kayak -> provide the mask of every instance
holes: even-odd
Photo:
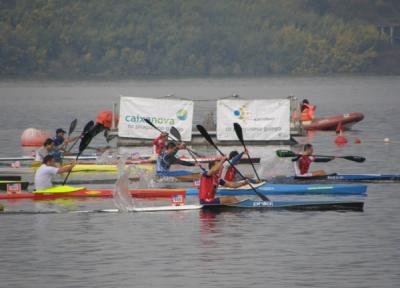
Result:
[[[278,184],[262,183],[257,185],[255,184],[257,191],[266,195],[306,195],[310,194],[327,195],[366,195],[367,186],[363,185],[334,184],[322,185],[316,185],[306,184],[302,185],[296,184]],[[20,193],[0,193],[0,199],[45,199],[64,198],[87,197],[112,197],[112,190],[108,189],[87,189],[84,187],[57,186],[43,191],[36,191],[33,193],[26,192]],[[170,197],[175,195],[198,196],[198,188],[191,188],[185,189],[134,189],[129,191],[132,197],[138,197],[142,198],[149,197]],[[217,190],[217,196],[232,196],[255,195],[254,191],[248,186],[236,189],[226,188],[221,188]]]
[[[302,124],[305,130],[335,130],[340,123],[343,129],[348,130],[355,124],[360,121],[364,118],[364,114],[357,112],[354,112],[337,116],[317,118],[311,121],[303,122]]]
[[[0,193],[0,200],[13,199],[26,199],[41,200],[61,198],[71,198],[94,197],[113,197],[113,190],[108,189],[87,189],[84,187],[56,186],[46,190],[32,192],[14,193]],[[129,191],[132,197],[142,198],[161,197],[171,197],[175,195],[182,195],[184,196],[186,192],[185,189],[134,189]]]
[[[34,161],[35,158],[30,156],[23,156],[21,157],[0,157],[0,162],[31,161],[33,166],[39,166],[41,163],[38,161]],[[125,164],[156,164],[156,159],[152,156],[143,156],[137,159],[127,159]],[[78,162],[84,164],[97,164],[96,161],[100,158],[96,156],[80,156]],[[206,156],[202,157],[196,157],[196,161],[200,162],[201,163],[205,163],[213,161],[217,161],[221,159],[221,156]],[[195,162],[195,160],[192,158],[184,156],[179,157],[179,159],[189,162]],[[244,158],[239,160],[239,164],[250,164],[250,160],[249,158]],[[254,164],[260,163],[260,157],[255,157],[250,159]],[[66,160],[75,160],[77,156],[64,156],[63,159]],[[113,161],[111,158],[108,160]],[[115,162],[111,164],[116,164]]]
[[[198,180],[200,177],[200,173],[194,173],[190,171],[180,170],[176,170],[178,171],[158,172],[157,171],[156,176],[158,180],[161,180],[169,178],[174,178],[178,181],[185,182],[193,182],[194,180]]]
[[[386,182],[390,183],[391,182],[400,182],[400,175],[382,174],[336,174],[338,175],[315,176],[306,176],[308,177],[301,176],[297,176],[279,177],[266,179],[269,181],[275,183],[307,183],[330,182],[330,183],[334,182],[338,183],[343,182],[368,182],[373,183]]]
[[[323,211],[334,210],[345,211],[343,210],[359,211],[363,211],[364,202],[360,201],[337,201],[339,200],[331,201],[256,201],[248,199],[232,204],[217,204],[203,205],[202,209],[215,210],[240,209],[260,209],[279,210],[279,209],[300,211],[315,210]]]
[[[318,185],[314,184],[281,184],[262,183],[258,184],[253,184],[257,191],[265,195],[304,195],[313,194],[324,195],[322,194],[331,195],[366,195],[367,189],[366,185],[335,184]],[[229,188],[221,187],[217,189],[217,195],[222,196],[256,195],[253,189],[248,185],[238,188]],[[198,195],[198,189],[194,188],[188,188],[185,195]]]

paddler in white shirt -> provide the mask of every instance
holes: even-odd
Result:
[[[46,155],[43,160],[43,164],[39,167],[35,174],[34,183],[36,191],[37,190],[44,190],[52,187],[53,186],[52,181],[54,175],[63,173],[68,172],[75,166],[75,163],[59,167],[56,167],[56,163],[54,157],[55,156],[50,155]]]

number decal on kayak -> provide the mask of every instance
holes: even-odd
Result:
[[[272,202],[266,201],[254,201],[253,203],[253,207],[259,207],[272,206]]]

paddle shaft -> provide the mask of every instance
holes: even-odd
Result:
[[[181,140],[181,135],[178,129],[176,129],[173,125],[170,130],[170,132],[179,142],[183,142]],[[185,144],[185,148],[194,160],[197,165],[204,171],[206,171],[205,170],[198,161],[195,156],[190,149],[187,148]]]
[[[161,133],[163,133],[166,131],[163,131],[153,124],[150,120],[146,119],[144,119],[144,121],[157,130]],[[202,157],[203,156],[199,154],[191,149],[187,147],[185,147],[189,153],[189,151],[190,151],[198,157]],[[177,141],[175,139],[168,135],[168,139],[169,139],[176,143]]]
[[[365,161],[366,160],[365,157],[357,156],[336,156],[318,155],[310,155],[313,156],[317,157],[334,158],[339,158],[355,162],[361,163]],[[278,157],[284,157],[282,158],[291,157],[295,157],[302,156],[302,154],[297,154],[290,150],[276,150]]]
[[[196,127],[203,136],[209,143],[211,145],[222,155],[220,156],[225,156],[224,154],[213,141],[208,133],[204,127],[200,125],[197,125]],[[252,183],[248,183],[248,184],[252,189],[255,193],[257,195],[264,201],[270,201],[270,199],[263,194],[257,191],[253,185],[250,184]],[[245,180],[247,179],[230,161],[228,158],[227,161],[234,170]]]
[[[259,176],[256,170],[252,160],[245,144],[243,137],[242,128],[239,123],[234,123],[234,129],[238,138],[241,143],[243,147],[247,152],[248,157],[251,165],[253,169],[258,180],[261,181]]]
[[[63,187],[65,185],[68,178],[72,170],[72,167],[71,170],[69,170],[62,184]],[[75,160],[77,162],[79,157],[81,153],[79,152]]]

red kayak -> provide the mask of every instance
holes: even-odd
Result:
[[[63,193],[32,193],[28,192],[18,193],[10,193],[0,194],[0,200],[11,199],[26,199],[41,200],[61,198],[70,198],[93,197],[113,197],[112,190],[107,190],[85,189],[76,191]],[[141,198],[164,197],[171,197],[175,195],[180,195],[185,196],[187,190],[183,189],[135,189],[129,191],[132,197]]]
[[[335,130],[340,123],[342,129],[347,130],[351,129],[352,126],[363,119],[364,115],[358,112],[353,112],[351,113],[345,114],[337,116],[318,118],[315,119],[310,122],[303,122],[304,129],[309,130]]]

